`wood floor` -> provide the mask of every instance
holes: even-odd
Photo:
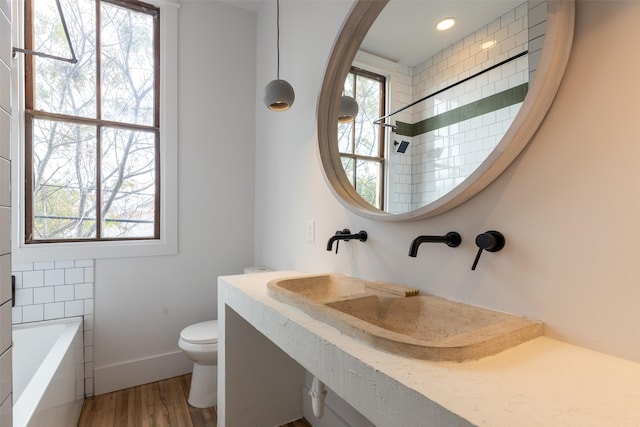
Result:
[[[217,427],[217,417],[216,408],[199,409],[188,405],[187,400],[190,385],[191,375],[186,375],[101,395],[86,399],[83,406],[78,427]],[[304,418],[280,427],[312,427]]]

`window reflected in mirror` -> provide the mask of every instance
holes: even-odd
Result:
[[[382,126],[374,124],[375,120],[385,114],[385,100],[386,80],[384,76],[360,68],[352,67],[345,80],[344,94],[355,99],[359,107],[359,112],[352,122],[338,124],[338,146],[343,167],[349,181],[359,195],[371,205],[381,209],[384,204],[385,144],[385,133]]]

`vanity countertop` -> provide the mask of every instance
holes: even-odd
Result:
[[[593,351],[542,336],[495,355],[468,362],[433,362],[403,357],[376,349],[356,340],[286,304],[267,296],[267,282],[274,279],[305,274],[294,271],[277,271],[257,274],[219,277],[219,304],[229,306],[284,351],[377,425],[392,425],[400,421],[412,426],[412,416],[417,423],[421,412],[431,410],[436,414],[433,419],[446,420],[446,411],[455,414],[461,419],[459,425],[469,424],[483,426],[640,426],[640,364]]]

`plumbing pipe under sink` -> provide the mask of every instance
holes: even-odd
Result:
[[[318,378],[314,376],[313,378],[311,387],[308,393],[311,397],[313,413],[316,418],[320,418],[323,416],[324,404],[324,400],[327,393],[325,389],[325,385]]]

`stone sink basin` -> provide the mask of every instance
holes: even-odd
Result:
[[[542,326],[541,322],[448,300],[430,295],[404,296],[378,289],[377,282],[366,281],[337,274],[322,274],[301,276],[273,280],[268,283],[268,294],[275,299],[293,306],[348,335],[384,350],[409,357],[437,361],[461,361],[478,359],[501,351],[542,335]]]

